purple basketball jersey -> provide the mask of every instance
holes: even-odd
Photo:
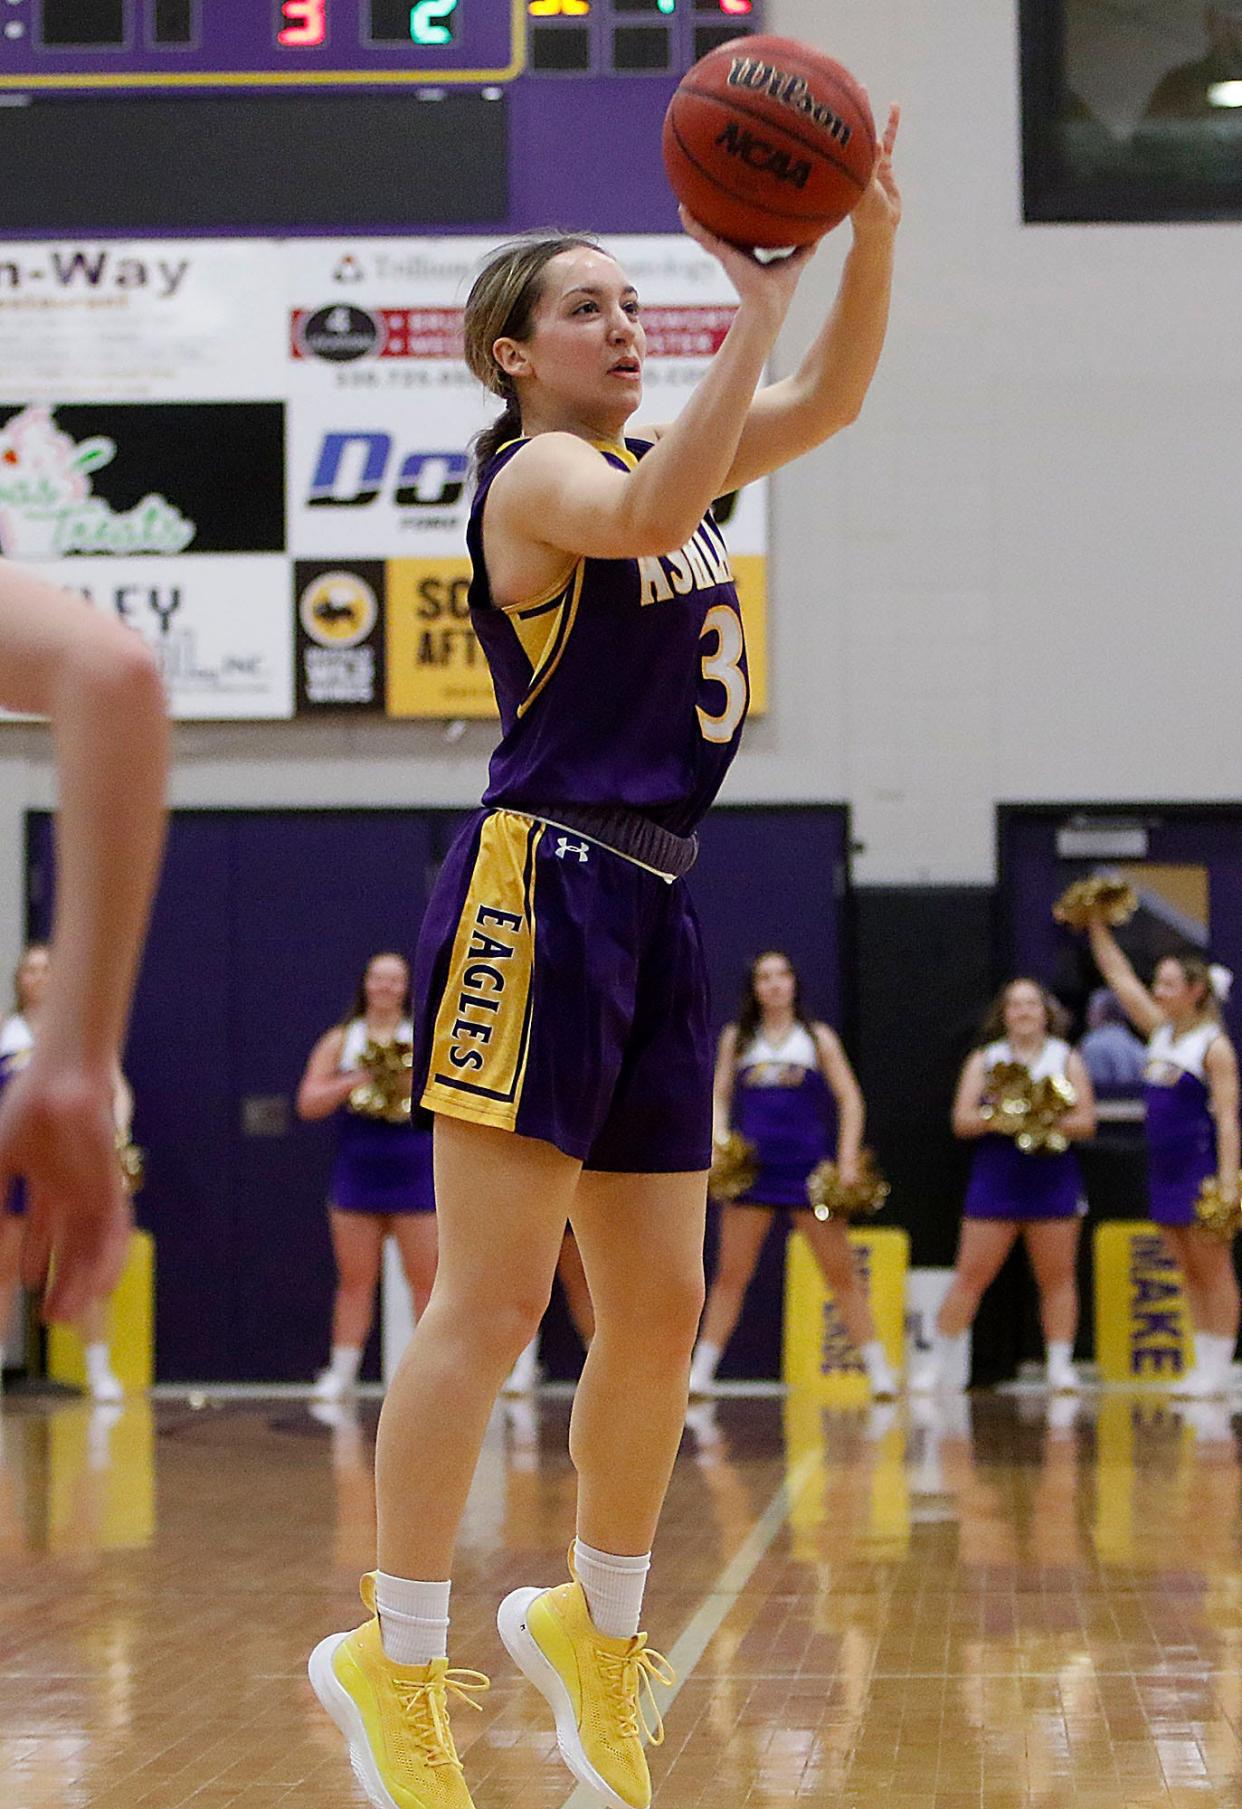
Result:
[[[677,834],[689,835],[711,805],[737,749],[749,697],[741,617],[727,549],[710,512],[685,548],[656,558],[579,561],[553,593],[502,608],[493,603],[483,557],[483,514],[491,483],[528,441],[518,440],[501,449],[482,473],[466,533],[473,569],[469,598],[472,621],[491,670],[502,723],[502,738],[491,761],[485,806],[519,809],[564,805],[627,806]],[[631,472],[650,447],[645,441],[626,441],[626,449],[598,448],[612,466]]]

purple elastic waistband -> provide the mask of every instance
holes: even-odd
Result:
[[[698,857],[699,843],[697,835],[680,836],[624,807],[542,804],[520,807],[525,814],[582,834],[621,855],[670,878],[682,878],[691,871]]]

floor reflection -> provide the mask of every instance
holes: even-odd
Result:
[[[1232,1809],[1242,1791],[1242,1583],[1236,1566],[1242,1462],[1231,1408],[1116,1394],[1057,1397],[1019,1393],[852,1407],[808,1396],[708,1401],[691,1409],[655,1558],[647,1622],[664,1650],[715,1601],[722,1609],[670,1712],[668,1745],[653,1758],[661,1802],[689,1809],[748,1809],[796,1800],[849,1809]],[[357,1574],[373,1562],[375,1403],[311,1409],[301,1402],[132,1402],[117,1410],[20,1397],[0,1408],[0,1801],[9,1809],[339,1808],[357,1799],[335,1733],[317,1712],[304,1683],[304,1654],[321,1632],[357,1618]],[[498,1597],[523,1582],[558,1582],[573,1524],[575,1480],[566,1452],[569,1401],[545,1395],[512,1399],[496,1411],[463,1531],[454,1608],[453,1655],[494,1675],[486,1714],[462,1733],[478,1809],[562,1809],[572,1793],[537,1700],[500,1653],[491,1617]]]

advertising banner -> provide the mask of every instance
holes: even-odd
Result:
[[[496,241],[466,236],[431,239],[49,241],[0,244],[0,554],[82,589],[151,636],[168,675],[174,713],[193,720],[302,717],[336,711],[428,719],[494,716],[493,690],[466,608],[470,441],[497,411],[462,364],[462,313],[471,282]],[[736,302],[720,267],[685,237],[624,235],[608,242],[639,290],[649,351],[641,422],[672,420],[726,334]],[[745,615],[754,714],[766,708],[766,486],[759,482],[717,504]]]
[[[0,401],[0,553],[26,561],[80,556],[284,551],[284,411],[281,403],[122,403],[13,406]]]
[[[290,617],[288,564],[282,554],[191,558],[68,559],[30,568],[47,581],[82,593],[98,607],[109,610],[142,635],[157,655],[168,691],[171,715],[186,721],[286,719],[293,714],[293,640]]]
[[[268,240],[0,242],[0,394],[51,402],[136,399],[197,400],[277,396],[285,332],[279,247]]]
[[[300,561],[295,565],[296,705],[298,715],[315,715],[326,709],[383,715],[385,705],[386,631],[384,563],[355,561],[347,565]]]

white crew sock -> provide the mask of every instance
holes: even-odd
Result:
[[[375,1578],[375,1593],[384,1653],[394,1663],[407,1666],[425,1665],[438,1658],[446,1658],[451,1581],[421,1582],[394,1577],[377,1570]]]
[[[1235,1340],[1232,1336],[1196,1333],[1196,1367],[1213,1381],[1223,1383],[1228,1375],[1233,1356]]]
[[[869,1382],[873,1390],[891,1384],[893,1378],[889,1367],[882,1342],[878,1338],[869,1341],[860,1348],[859,1354],[867,1374]]]
[[[109,1347],[106,1342],[94,1342],[86,1345],[84,1351],[85,1365],[88,1382],[92,1387],[111,1374]]]
[[[722,1353],[722,1346],[701,1339],[696,1346],[693,1354],[690,1377],[690,1386],[692,1392],[710,1388],[714,1381],[716,1372]]]
[[[345,1345],[332,1345],[329,1369],[345,1388],[352,1388],[357,1380],[363,1353],[361,1347]]]
[[[933,1336],[931,1362],[938,1381],[941,1385],[947,1384],[954,1390],[966,1385],[962,1380],[963,1358],[968,1332],[948,1336],[936,1330]]]
[[[1048,1342],[1046,1348],[1048,1373],[1072,1367],[1072,1340],[1053,1340]]]
[[[585,1593],[591,1618],[597,1630],[609,1637],[627,1638],[637,1634],[646,1579],[650,1567],[651,1553],[640,1556],[619,1556],[602,1553],[575,1538],[573,1550],[573,1570]]]

